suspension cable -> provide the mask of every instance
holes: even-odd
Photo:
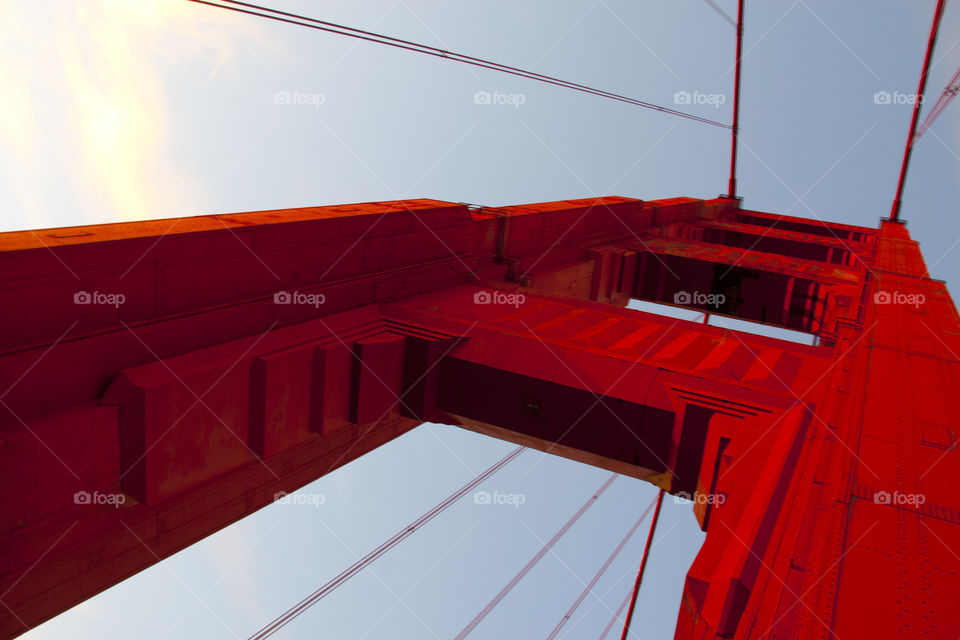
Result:
[[[620,615],[631,599],[632,592],[628,592],[621,604],[618,608],[600,636],[599,640],[606,640],[609,633],[620,616]]]
[[[557,636],[563,627],[570,619],[575,611],[582,603],[593,588],[615,559],[621,552],[628,542],[633,536],[656,502],[655,497],[633,525],[613,552],[606,561],[600,568],[593,578],[585,587],[579,596],[564,615],[547,638],[547,640],[554,640]]]
[[[919,139],[933,124],[960,92],[960,68],[958,68],[954,75],[948,83],[937,102],[932,108],[919,127],[915,139]]]
[[[629,634],[629,630],[643,577],[656,527],[658,522],[665,490],[660,489],[657,500],[656,507],[642,559],[634,587],[622,635],[621,640],[626,640]]]
[[[899,218],[905,181],[916,136],[918,122],[933,52],[935,46],[943,12],[947,0],[938,0],[933,20],[917,93],[915,99],[914,109],[908,134],[896,194],[892,206],[890,219],[894,222],[899,222]]]
[[[729,129],[730,125],[677,110],[580,84],[475,57],[457,53],[418,43],[338,24],[235,0],[187,0],[195,3],[268,19],[393,47],[445,59],[554,85],[622,102],[636,106],[688,119],[702,123]]]
[[[480,484],[505,466],[525,451],[525,447],[519,446],[427,512],[321,587],[250,637],[250,640],[261,640],[271,636],[311,606],[329,594],[359,572],[426,524]]]
[[[538,552],[468,624],[456,637],[456,640],[464,640],[483,620],[549,551],[560,539],[586,512],[618,477],[618,473],[613,473],[603,484]]]
[[[737,24],[718,5],[712,0],[705,0],[706,3],[718,13],[721,17],[735,28],[737,28]]]

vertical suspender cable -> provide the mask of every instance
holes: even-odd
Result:
[[[665,491],[661,489],[658,495],[656,507],[647,540],[637,577],[632,594],[631,602],[628,611],[621,640],[626,640],[629,633],[629,630],[643,576],[649,555],[655,531],[658,521]]]
[[[921,74],[910,127],[905,148],[896,194],[893,203],[890,217],[892,221],[898,222],[900,213],[903,190],[917,130],[918,122],[932,57],[946,0],[938,0]]]
[[[728,197],[736,198],[737,187],[736,182],[736,170],[739,132],[739,115],[742,56],[743,27],[744,13],[744,0],[739,0],[736,30],[736,60],[733,107],[733,121],[731,129],[732,139],[730,175],[728,186]]]

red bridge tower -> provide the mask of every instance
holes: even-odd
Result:
[[[488,209],[428,200],[307,208],[0,234],[0,504],[0,636],[14,636],[271,502],[277,491],[292,491],[425,421],[453,424],[653,482],[671,493],[688,492],[724,499],[699,501],[693,509],[707,539],[687,575],[676,638],[956,638],[960,627],[954,608],[960,568],[960,518],[958,432],[960,413],[960,322],[944,283],[930,279],[918,248],[901,222],[882,221],[878,230],[742,210],[737,199],[644,201],[611,197]],[[815,347],[624,309],[629,299],[655,301],[810,333]]]

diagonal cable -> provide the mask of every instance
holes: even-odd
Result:
[[[331,580],[250,637],[250,640],[260,640],[271,636],[318,601],[325,597],[349,579],[418,530],[461,498],[524,452],[526,447],[517,447],[506,456],[417,519]]]
[[[598,499],[618,477],[618,473],[613,473],[605,482],[581,507],[540,550],[467,625],[456,637],[455,640],[462,640],[467,637],[504,598],[552,548]]]
[[[617,547],[587,585],[556,626],[547,638],[547,640],[554,640],[576,610],[595,586],[599,580],[623,549],[634,534],[655,504],[657,498],[654,498],[638,519],[632,526]]]
[[[358,39],[482,68],[578,91],[664,113],[723,128],[730,128],[727,124],[648,102],[580,84],[475,57],[457,53],[418,43],[297,14],[272,9],[259,5],[231,0],[220,0],[216,2],[205,0],[187,0],[195,3],[330,33]]]

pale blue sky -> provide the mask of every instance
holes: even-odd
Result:
[[[51,1],[0,5],[6,32],[0,47],[0,138],[0,216],[5,230],[415,197],[498,205],[609,195],[650,199],[679,196],[713,197],[726,191],[729,139],[725,130],[482,70],[178,1],[174,2]],[[870,226],[888,214],[910,115],[910,105],[877,105],[875,92],[914,92],[934,0],[752,0],[747,7],[739,190],[749,208]],[[324,498],[322,506],[274,504],[39,627],[25,638],[244,638],[335,575],[509,451],[512,446],[448,426],[426,425],[303,489]],[[491,59],[670,106],[677,91],[725,95],[725,106],[690,105],[691,112],[730,121],[734,30],[702,0],[488,1],[369,0],[362,3],[269,0],[269,5]],[[462,501],[284,629],[280,638],[446,638],[454,636],[603,482],[608,473],[530,450],[486,483],[485,489],[524,495],[520,508]],[[622,477],[470,637],[533,638],[547,635],[656,492],[645,483]],[[955,104],[917,145],[902,214],[924,251],[934,277],[952,282],[960,267],[958,112]],[[635,622],[645,638],[672,638],[682,579],[702,539],[689,506],[667,499]],[[630,588],[648,529],[643,526],[566,627],[564,638],[597,638]],[[960,9],[948,8],[929,86],[932,103],[960,63]],[[474,104],[476,91],[523,95],[522,106]],[[281,92],[300,95],[307,104],[277,104]],[[735,0],[716,0],[727,13],[735,16]]]

